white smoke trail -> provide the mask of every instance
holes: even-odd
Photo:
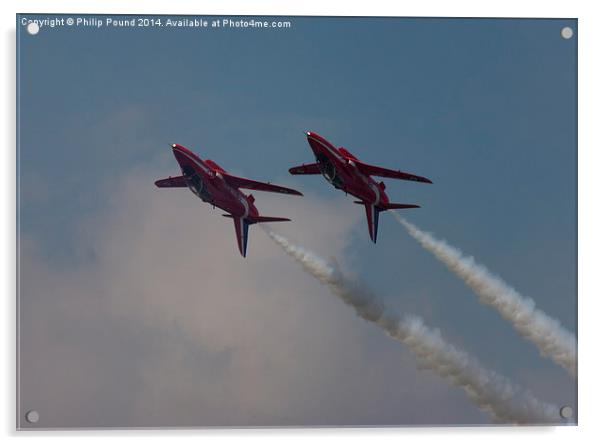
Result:
[[[467,284],[477,295],[482,303],[492,306],[507,320],[513,325],[520,335],[534,343],[542,355],[550,358],[565,369],[574,377],[576,373],[576,337],[557,321],[535,307],[535,302],[531,299],[523,296],[510,286],[483,266],[476,263],[474,258],[465,256],[460,250],[451,246],[444,241],[436,239],[430,234],[422,231],[407,221],[395,212],[391,212],[400,224],[404,226],[412,237],[416,239],[423,247],[434,255]]]
[[[428,328],[417,316],[406,316],[402,318],[387,311],[380,300],[361,284],[350,280],[341,273],[337,266],[328,262],[309,251],[293,244],[283,237],[265,228],[267,234],[288,254],[301,264],[305,270],[331,289],[333,293],[354,309],[359,316],[378,325],[391,337],[409,347],[416,356],[421,365],[432,370],[466,392],[469,397],[481,409],[491,414],[495,421],[507,423],[530,424],[547,424],[560,422],[558,407],[537,400],[534,396],[493,371],[485,369],[480,363],[465,352],[445,342],[438,331]]]

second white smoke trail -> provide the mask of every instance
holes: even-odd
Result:
[[[266,229],[266,233],[288,254],[300,263],[305,270],[331,289],[333,293],[353,308],[360,317],[376,324],[386,331],[388,335],[409,347],[423,366],[432,370],[466,392],[471,400],[481,409],[491,414],[496,421],[500,422],[524,424],[541,424],[560,423],[558,407],[540,401],[531,394],[495,372],[485,368],[475,359],[463,351],[445,342],[438,331],[427,327],[420,318],[413,316],[400,317],[387,311],[380,300],[361,284],[352,281],[343,275],[336,266],[308,251],[291,243],[285,238]]]
[[[444,241],[435,238],[430,234],[422,231],[395,212],[391,212],[399,223],[407,229],[408,233],[466,283],[477,295],[480,301],[495,308],[505,319],[509,321],[522,336],[536,345],[542,355],[550,358],[569,372],[572,376],[576,376],[576,337],[557,321],[535,307],[535,302],[531,299],[523,296],[510,286],[483,266],[476,263],[472,257],[465,256],[460,250],[451,246]]]

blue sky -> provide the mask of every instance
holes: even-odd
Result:
[[[338,193],[320,177],[291,178],[287,167],[313,160],[302,131],[313,130],[367,162],[431,177],[433,185],[385,180],[391,201],[420,204],[423,208],[403,212],[409,220],[471,254],[572,331],[576,331],[576,36],[567,41],[559,36],[562,26],[578,27],[575,20],[336,18],[291,18],[290,30],[44,28],[34,37],[18,26],[20,235],[35,243],[41,263],[77,270],[85,263],[93,272],[98,253],[82,239],[87,224],[105,214],[131,172],[148,180],[150,190],[157,171],[166,176],[179,173],[167,144],[177,142],[239,175],[293,185],[310,196],[301,199],[335,199]],[[415,242],[387,214],[382,215],[377,246],[370,242],[362,212],[350,199],[337,202],[341,210],[360,213],[346,233],[345,263],[397,309],[417,313],[487,364],[533,390],[540,397],[559,404],[575,404],[576,389],[573,381],[520,337],[491,308],[480,306],[472,292]],[[366,351],[387,352],[387,338],[366,334]],[[483,423],[481,414],[464,405],[462,422]],[[224,250],[237,256],[233,239],[224,238]],[[210,212],[190,194],[185,204]],[[260,212],[265,194],[255,194]],[[256,261],[250,245],[248,262]],[[278,212],[277,201],[269,211]],[[35,274],[23,276],[36,282]]]

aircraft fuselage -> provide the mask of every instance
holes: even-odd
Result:
[[[378,183],[368,176],[359,171],[352,157],[348,155],[344,155],[328,141],[315,133],[307,132],[308,141],[317,161],[321,174],[334,187],[357,198],[362,201],[370,203],[377,206],[389,203],[389,198],[385,192],[383,183]]]
[[[236,217],[240,217],[245,218],[249,216],[258,216],[258,211],[250,198],[238,189],[230,186],[223,178],[219,169],[211,166],[202,160],[195,154],[181,145],[173,144],[172,149],[175,157],[180,167],[188,188],[198,197],[202,200],[227,212]]]

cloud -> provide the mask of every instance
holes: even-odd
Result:
[[[98,212],[72,223],[77,250],[67,256],[78,261],[54,261],[52,253],[40,251],[39,241],[24,233],[21,239],[20,410],[38,409],[41,427],[378,424],[481,423],[488,419],[469,405],[461,391],[452,389],[432,374],[418,372],[412,356],[368,324],[356,319],[320,286],[283,258],[282,252],[256,226],[251,229],[247,259],[241,258],[237,251],[232,222],[185,190],[158,190],[152,185],[155,178],[165,176],[171,165],[160,162],[131,170],[122,177],[111,178],[106,195],[98,196]],[[262,214],[291,217],[294,222],[278,225],[279,231],[294,241],[312,246],[321,256],[339,256],[347,246],[351,231],[363,227],[362,214],[342,196],[329,200],[310,195],[302,198],[256,193],[258,208]]]

